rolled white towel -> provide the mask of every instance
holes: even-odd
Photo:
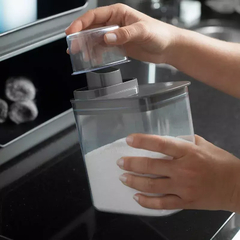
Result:
[[[2,99],[0,99],[0,123],[4,123],[6,121],[8,114],[8,106],[7,102]]]
[[[36,94],[36,90],[34,84],[29,80],[25,78],[21,77],[17,78],[11,78],[6,81],[5,94],[8,99],[15,102],[18,101],[32,100],[35,98]]]
[[[10,107],[9,114],[9,118],[14,122],[17,124],[18,124],[35,120],[38,115],[38,110],[34,102],[29,100],[27,101],[17,102],[13,103]]]

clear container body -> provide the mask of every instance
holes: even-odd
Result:
[[[119,180],[119,176],[125,172],[116,165],[117,160],[124,156],[145,156],[155,158],[165,158],[171,160],[169,157],[159,153],[154,153],[142,150],[130,148],[126,143],[125,139],[129,134],[136,133],[141,133],[172,137],[177,137],[186,141],[194,142],[194,134],[190,106],[187,92],[180,96],[167,100],[162,103],[155,104],[154,110],[141,112],[136,110],[124,113],[118,111],[106,113],[106,110],[102,115],[100,110],[96,114],[92,113],[88,115],[82,115],[81,110],[77,109],[74,103],[73,108],[79,135],[79,139],[88,175],[92,196],[93,204],[95,208],[101,211],[148,216],[163,216],[170,215],[180,210],[154,210],[141,207],[138,203],[134,201],[133,196],[137,191],[123,185]]]
[[[69,53],[71,60],[73,71],[73,75],[84,73],[97,70],[108,67],[118,65],[122,63],[128,62],[128,58],[126,57],[125,52],[123,46],[111,46],[106,44],[104,40],[104,36],[107,32],[112,31],[120,27],[117,26],[107,26],[99,28],[87,30],[72,34],[67,36],[67,41]]]

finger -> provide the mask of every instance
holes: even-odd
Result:
[[[94,52],[94,61],[96,65],[103,65],[108,64],[104,58],[104,53],[107,51],[105,47],[99,48],[97,47]]]
[[[106,59],[105,55],[108,54],[109,48],[104,41],[103,37],[102,39],[98,39],[98,41],[94,42],[93,43],[91,48],[92,50],[92,59],[91,59],[94,63],[94,65],[103,65],[107,64],[110,59]]]
[[[215,151],[217,150],[217,152],[219,148],[215,146],[215,145],[210,142],[209,142],[202,137],[197,135],[195,135],[195,142],[197,146],[201,147],[201,149],[211,149],[212,151],[216,150]]]
[[[186,154],[190,147],[191,148],[193,144],[183,141],[180,140],[176,138],[164,137],[154,135],[139,134],[135,134],[128,136],[127,139],[126,138],[128,145],[132,147],[157,152],[176,158],[180,158]]]
[[[195,143],[195,136],[191,135],[181,135],[176,137],[179,139],[181,139],[185,141]]]
[[[195,142],[197,146],[202,146],[206,145],[206,141],[207,142],[203,137],[196,135],[195,136]]]
[[[89,30],[102,27],[106,26],[106,24],[94,24],[96,25],[91,25],[88,27],[83,30]]]
[[[71,41],[71,45],[69,45],[69,50],[68,48],[69,53],[73,55],[77,54],[82,57],[83,61],[88,62],[90,59],[90,51],[94,50],[93,49],[93,42],[92,40],[87,38],[85,39],[80,38],[76,38]]]
[[[151,197],[145,196],[141,194],[136,194],[135,196],[134,194],[134,199],[143,207],[151,209],[161,209],[168,210],[179,209],[183,209],[184,207],[183,200],[179,197],[176,195],[167,195],[159,197]]]
[[[143,192],[148,193],[167,194],[173,193],[173,187],[170,178],[154,178],[137,176],[130,174],[124,174],[120,176],[120,179],[123,183],[124,184],[129,187],[137,190]]]
[[[122,22],[124,18],[127,6],[120,4],[114,4],[114,5],[102,7],[90,10],[86,13],[81,16],[72,23],[65,31],[67,35],[80,31],[89,27],[92,25],[106,24],[111,21],[112,23],[111,19],[114,19],[114,24],[118,25],[122,25]]]
[[[77,38],[76,40],[72,40],[71,47],[73,55],[75,53],[76,53],[80,51],[80,48],[79,44],[81,44],[76,42]],[[97,25],[93,25],[85,29],[86,30],[92,29],[104,26],[106,25],[100,24],[95,24]],[[69,54],[69,49],[66,50],[67,54]]]
[[[173,171],[171,165],[172,165],[172,161],[165,160],[159,159],[155,159],[144,157],[126,157],[119,159],[117,162],[118,166],[124,170],[136,173],[145,174],[149,174],[163,176],[169,176],[173,175]]]
[[[81,49],[81,45],[82,45],[80,41],[76,38],[77,39],[73,39],[71,42],[71,45],[69,46],[69,50],[68,48],[70,54],[74,54],[78,53]]]
[[[118,29],[105,34],[105,36],[104,38],[106,43],[109,44],[120,45],[125,44],[129,42],[140,42],[145,40],[148,36],[148,31],[143,30],[144,26],[144,24],[140,22],[138,22],[131,25],[119,28]]]

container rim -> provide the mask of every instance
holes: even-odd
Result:
[[[81,35],[89,34],[98,32],[102,30],[107,30],[111,31],[119,28],[119,26],[117,25],[112,25],[108,26],[105,26],[97,28],[85,30],[80,31],[66,36],[67,39],[69,40],[77,38]]]
[[[176,82],[174,87],[169,87],[169,89],[164,89],[164,92],[158,91],[153,92],[155,93],[149,94],[147,93],[144,95],[135,94],[129,97],[125,98],[104,99],[100,99],[96,98],[91,100],[71,99],[72,107],[74,112],[84,115],[95,115],[113,112],[114,113],[118,112],[125,113],[136,111],[139,112],[143,112],[152,110],[157,109],[161,107],[179,99],[183,97],[188,97],[188,90],[187,86],[191,83],[189,82],[179,82],[177,85]],[[139,85],[139,93],[141,88],[145,85]]]
[[[84,103],[96,101],[99,102],[103,102],[120,101],[133,101],[141,99],[143,99],[166,94],[176,91],[183,88],[185,93],[186,91],[184,88],[189,86],[192,83],[188,81],[179,81],[177,82],[163,82],[155,84],[149,84],[139,85],[139,89],[143,88],[145,86],[156,85],[156,87],[162,85],[162,86],[165,85],[166,87],[166,84],[173,84],[172,86],[169,85],[169,87],[168,89],[164,89],[164,91],[156,91],[156,92],[149,95],[145,94],[139,95],[138,94],[131,96],[128,98],[124,98],[118,99],[120,98],[100,99],[102,100],[94,99],[95,100],[91,99],[87,100],[85,98],[84,100],[78,99],[71,99],[70,101],[71,103],[80,102],[86,102]],[[87,87],[82,89],[86,89],[87,91]],[[178,95],[177,92],[176,95]]]

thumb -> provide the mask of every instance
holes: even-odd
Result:
[[[143,30],[144,28],[142,23],[139,22],[128,26],[122,27],[116,30],[105,34],[104,39],[107,44],[114,45],[121,45],[129,42],[138,41],[144,40],[147,34],[147,32]]]

